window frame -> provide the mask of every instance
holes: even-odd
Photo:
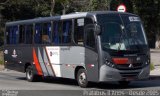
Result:
[[[85,31],[84,36],[84,41],[85,39],[84,46],[86,47],[93,50],[96,50],[96,35],[94,30],[93,28],[93,33],[92,31],[94,38],[93,37],[94,40],[94,47],[90,46],[87,44],[87,41],[88,37],[87,39],[88,34],[86,34],[91,32],[86,31],[86,29],[84,28],[84,33]],[[94,24],[87,24],[85,27],[89,27],[87,26],[92,25],[94,26]],[[89,30],[91,30],[91,28],[87,29]]]
[[[86,17],[74,18],[73,21],[74,23],[73,24],[74,28],[73,26],[72,39],[75,46],[80,46],[85,47],[85,41],[86,43],[85,38],[85,36],[84,29],[86,25],[91,24],[94,24],[94,19],[92,17],[88,16]],[[75,35],[77,24],[76,26],[77,21],[76,23],[77,19],[84,19],[83,32],[83,44],[77,44],[76,40],[75,39]],[[88,24],[84,21],[86,21],[86,19],[90,19],[92,22],[93,23],[88,23]],[[95,39],[96,41],[96,36]],[[96,42],[95,43],[96,45]]]

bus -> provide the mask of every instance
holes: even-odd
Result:
[[[4,52],[4,57],[5,67],[8,69],[14,70],[26,73],[26,79],[31,82],[36,80],[40,77],[52,77],[65,78],[76,79],[80,87],[87,87],[90,82],[104,82],[115,81],[120,83],[118,84],[128,85],[131,81],[136,80],[146,79],[149,77],[150,69],[150,51],[148,45],[147,40],[141,19],[137,15],[129,13],[116,12],[112,11],[97,11],[95,12],[78,12],[64,15],[60,16],[42,17],[33,19],[26,20],[22,20],[11,22],[6,23],[5,39]]]

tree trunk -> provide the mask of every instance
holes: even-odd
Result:
[[[157,30],[158,28],[156,36],[155,48],[158,49],[160,48],[160,29],[158,27]]]
[[[65,15],[66,13],[66,9],[65,4],[61,3],[61,4],[63,7],[62,14]]]
[[[56,0],[51,0],[51,9],[50,16],[53,16],[54,14],[55,1]]]

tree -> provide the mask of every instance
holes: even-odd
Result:
[[[160,1],[158,0],[133,0],[132,3],[133,1],[134,9],[134,13],[138,14],[141,17],[144,24],[145,29],[146,29],[148,40],[150,47],[154,48],[155,46],[155,42],[160,41],[160,27],[159,29],[160,23]]]

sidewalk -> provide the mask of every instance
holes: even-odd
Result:
[[[155,69],[151,71],[150,70],[150,75],[153,76],[160,76],[160,66],[155,66]]]
[[[4,66],[2,65],[0,65],[0,71],[4,70]]]
[[[152,76],[156,76],[160,77],[160,49],[150,49],[151,57],[151,63],[154,64],[155,69],[150,72],[151,77]]]

